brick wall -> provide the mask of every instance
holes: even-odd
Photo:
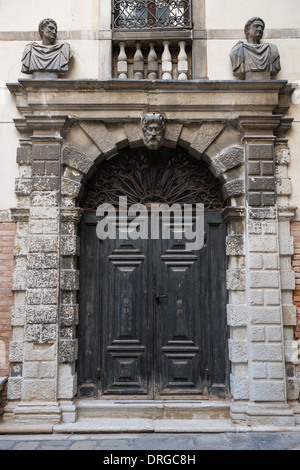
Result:
[[[14,299],[12,289],[12,277],[14,266],[13,246],[16,229],[16,224],[9,221],[0,222],[0,377],[5,377],[9,375],[9,370],[8,351],[11,334],[11,307],[12,309]],[[0,216],[4,214],[0,210]],[[2,403],[4,396],[4,392],[2,395]],[[0,409],[1,407],[1,399],[0,401]]]
[[[294,238],[294,253],[292,261],[293,268],[295,272],[296,282],[296,287],[294,293],[294,302],[296,306],[297,310],[297,323],[295,333],[295,337],[298,341],[300,346],[300,222],[293,222],[291,225],[291,234]],[[297,375],[300,379],[300,364],[297,367]]]

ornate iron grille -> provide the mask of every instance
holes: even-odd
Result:
[[[114,29],[143,29],[162,28],[166,29],[191,28],[191,0],[114,0],[113,7],[113,25]]]
[[[120,196],[127,196],[128,206],[138,203],[146,205],[152,203],[165,203],[170,206],[175,203],[188,204],[203,203],[207,211],[221,210],[224,206],[224,201],[219,180],[214,177],[206,163],[202,160],[198,160],[190,156],[185,152],[163,148],[156,152],[143,149],[130,150],[121,152],[118,156],[101,164],[98,170],[87,185],[81,206],[86,209],[96,210],[99,205],[106,203],[118,206]]]

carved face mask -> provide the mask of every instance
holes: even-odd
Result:
[[[159,114],[155,114],[151,115],[145,115],[142,119],[142,123],[143,139],[145,146],[151,150],[156,150],[160,148],[163,144],[164,140],[165,124],[163,116]]]

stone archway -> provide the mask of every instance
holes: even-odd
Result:
[[[209,166],[210,171],[222,182],[222,195],[228,202],[232,199],[239,202],[243,199],[244,191],[243,169],[244,157],[244,150],[238,142],[238,132],[232,132],[231,126],[217,122],[201,123],[185,126],[179,123],[167,122],[165,145],[171,149],[176,148],[180,143],[192,157],[205,161]],[[128,143],[130,148],[135,149],[143,146],[140,130],[139,123],[127,123],[115,125],[102,123],[97,130],[95,124],[80,123],[75,125],[77,136],[84,128],[84,132],[94,143],[97,143],[98,152],[101,141],[103,150],[100,156],[95,148],[92,152],[90,148],[91,144],[88,140],[88,154],[94,156],[92,158],[77,148],[66,143],[63,152],[64,174],[62,182],[64,199],[81,197],[84,188],[78,182],[82,181],[84,186],[103,159],[111,159],[120,149],[125,148]],[[72,379],[73,389],[75,391],[77,378],[73,364],[78,356],[77,340],[67,341],[63,337],[60,341],[61,347],[61,370],[69,371],[69,380]],[[73,250],[66,252],[78,255],[77,231],[77,224],[80,218],[80,211],[66,208],[63,212],[63,224],[73,229],[66,228],[66,232],[73,233],[72,237],[68,237]],[[234,221],[234,228],[230,228],[230,233],[227,240],[228,247],[227,251],[229,255],[241,249],[242,225],[238,230],[236,223],[239,217],[243,218],[243,214],[233,209],[234,217],[226,217],[226,223]],[[74,322],[78,321],[78,304],[62,308],[69,311]],[[77,138],[71,128],[69,140],[75,144]],[[233,282],[232,286],[234,290],[244,288]],[[221,135],[220,146],[214,147],[214,143],[218,140]],[[73,287],[78,289],[77,276]],[[236,229],[239,233],[237,236],[233,235]],[[103,142],[109,143],[105,149]],[[100,131],[105,134],[100,138]],[[205,135],[206,143],[202,142]],[[119,135],[119,140],[115,137]]]
[[[286,424],[294,427],[296,410],[285,403],[298,397],[297,379],[294,375],[295,344],[290,335],[295,319],[295,309],[292,303],[294,279],[290,261],[292,250],[289,225],[294,212],[288,205],[289,182],[286,174],[288,147],[285,135],[292,121],[281,116],[288,108],[285,101],[292,88],[281,81],[263,82],[192,82],[178,85],[176,91],[166,83],[109,81],[60,80],[47,82],[20,80],[19,84],[8,85],[17,98],[17,106],[23,117],[14,121],[22,135],[16,159],[23,169],[16,181],[16,193],[19,199],[19,207],[11,212],[18,223],[15,250],[16,267],[14,274],[15,307],[13,311],[13,340],[10,345],[10,358],[15,373],[8,379],[8,397],[10,401],[5,413],[5,419],[28,423],[44,422],[55,424],[76,419],[76,403],[77,380],[75,365],[78,349],[77,340],[79,272],[77,263],[79,251],[78,226],[81,216],[78,200],[81,190],[102,161],[109,159],[128,146],[132,149],[142,146],[140,118],[143,113],[157,111],[164,114],[166,119],[165,145],[169,148],[183,147],[191,155],[206,162],[222,184],[222,190],[228,206],[223,212],[227,225],[226,250],[228,265],[226,280],[228,298],[227,319],[231,334],[228,342],[231,365],[230,385],[233,401],[230,407],[232,422],[245,424],[251,427],[262,420],[274,430]]]
[[[226,229],[222,214],[225,203],[219,180],[210,172],[209,167],[202,159],[198,160],[179,147],[172,149],[163,147],[156,152],[143,148],[121,150],[118,155],[101,163],[92,178],[86,183],[81,205],[85,213],[80,226],[81,252],[80,260],[79,321],[78,331],[79,349],[77,368],[79,375],[79,397],[86,397],[108,396],[136,396],[187,400],[188,396],[198,399],[202,397],[227,397],[229,389],[229,368],[227,349],[226,304],[226,264],[225,245]],[[150,225],[151,213],[146,217],[150,236],[137,239],[126,238],[98,241],[96,233],[96,210],[102,203],[119,207],[119,197],[126,197],[129,206],[141,203],[146,210],[147,204],[166,204],[170,207],[203,203],[205,208],[205,244],[203,248],[187,249],[185,239],[178,240],[170,231],[170,239],[152,239]],[[154,293],[162,296],[164,301],[156,300]]]

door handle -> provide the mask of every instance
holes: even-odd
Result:
[[[158,301],[162,298],[167,298],[167,294],[160,294],[156,293],[155,296],[156,300]]]

